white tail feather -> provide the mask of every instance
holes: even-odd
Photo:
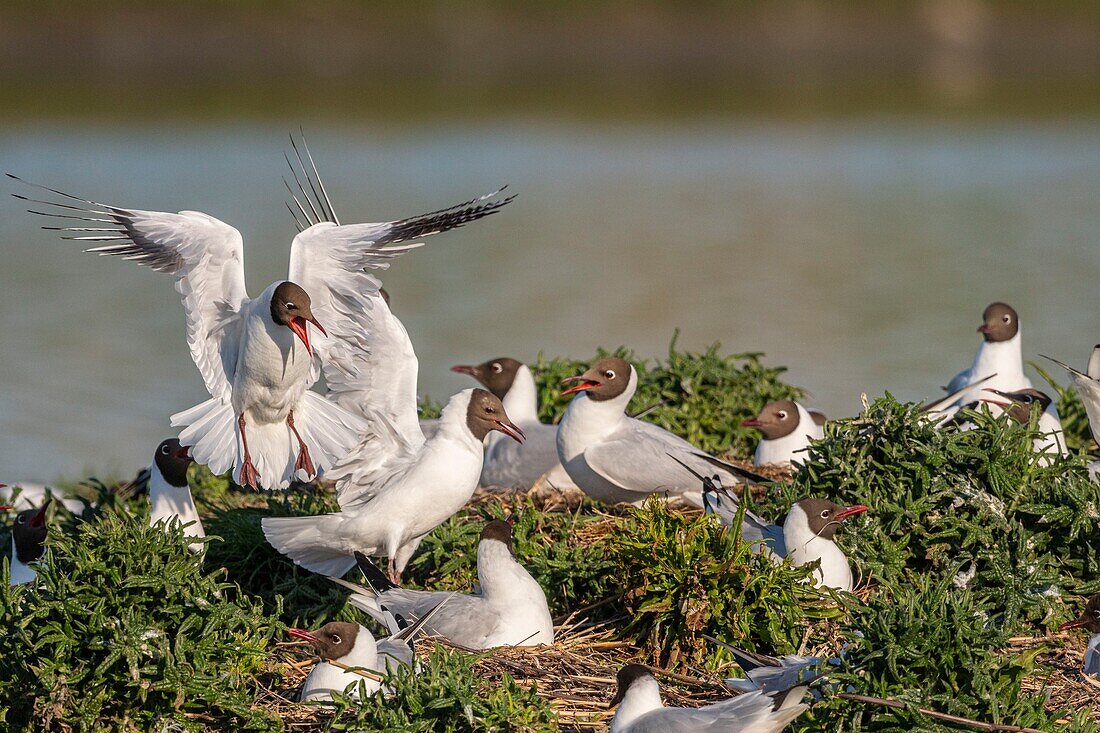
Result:
[[[237,417],[231,405],[212,399],[172,416],[171,425],[184,427],[179,436],[181,444],[191,447],[191,454],[198,463],[207,465],[214,474],[222,474],[232,469],[234,480],[239,479],[244,453]],[[360,435],[366,428],[365,422],[316,393],[307,390],[294,410],[295,427],[306,445],[316,470],[322,472],[349,452],[357,443]],[[314,478],[301,471],[295,476],[294,466],[298,455],[298,443],[288,425],[281,423],[258,424],[253,422],[245,425],[250,455],[259,475],[259,484],[267,489],[286,488],[293,479],[308,480]]]
[[[275,549],[291,558],[295,563],[313,572],[340,578],[355,566],[355,560],[341,549],[330,546],[341,519],[337,514],[304,517],[269,517],[262,520],[262,528],[268,541]]]

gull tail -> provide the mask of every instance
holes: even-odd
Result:
[[[353,554],[355,562],[363,573],[366,581],[371,588],[376,594],[380,594],[398,587],[364,554],[358,551]]]
[[[261,522],[266,539],[275,549],[291,558],[295,563],[315,573],[338,577],[347,573],[355,564],[355,560],[347,555],[344,550],[330,545],[343,519],[338,513],[317,516],[297,517],[266,517]]]
[[[207,465],[214,474],[222,474],[232,469],[233,479],[240,482],[244,448],[237,416],[230,405],[214,398],[172,416],[171,425],[183,428],[179,437],[181,444],[191,448],[191,454],[198,463]],[[308,450],[316,472],[322,472],[354,448],[367,425],[364,421],[316,393],[307,390],[294,409],[294,426]],[[288,424],[247,422],[245,428],[250,456],[259,476],[257,488],[282,489],[288,487],[292,480],[311,481],[318,473],[310,474],[303,469],[294,470],[299,450],[298,442]]]

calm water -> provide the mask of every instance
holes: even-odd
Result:
[[[1007,299],[1021,312],[1028,357],[1042,351],[1081,362],[1100,337],[1096,283],[1100,281],[1100,124],[875,122],[613,125],[530,121],[488,127],[462,123],[397,127],[317,127],[309,129],[311,144],[343,221],[378,221],[431,210],[509,182],[519,198],[499,216],[439,238],[396,263],[384,280],[421,356],[421,390],[439,398],[470,384],[447,366],[500,355],[570,354],[587,358],[597,345],[628,344],[645,355],[660,355],[678,326],[683,347],[697,348],[719,339],[728,351],[761,350],[814,393],[812,402],[835,416],[857,411],[861,392],[915,399],[931,395],[973,357],[980,311],[992,299]],[[167,416],[207,397],[183,341],[183,320],[171,279],[117,260],[97,259],[37,228],[42,222],[5,195],[0,205],[0,242],[4,248],[0,316],[0,481],[133,473],[169,431]],[[206,210],[243,232],[252,293],[284,275],[293,225],[282,203],[283,150],[289,125],[93,127],[74,124],[0,131],[2,169],[92,198],[139,208]],[[21,189],[7,180],[2,193]]]

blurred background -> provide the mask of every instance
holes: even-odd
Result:
[[[447,367],[497,356],[591,355],[597,346],[630,345],[641,355],[661,356],[678,327],[680,348],[697,349],[719,340],[728,352],[763,351],[813,394],[809,402],[836,417],[857,412],[861,392],[925,399],[974,358],[980,314],[988,301],[1005,299],[1020,310],[1026,359],[1043,352],[1082,364],[1099,335],[1100,238],[1100,3],[1071,0],[800,0],[796,2],[576,2],[571,0],[351,2],[0,1],[0,169],[93,199],[138,208],[207,211],[242,230],[251,293],[284,276],[293,223],[283,204],[288,134],[303,127],[342,221],[383,221],[433,210],[508,183],[519,198],[498,216],[438,238],[395,264],[384,280],[421,356],[421,389],[439,400],[470,383]],[[0,335],[0,479],[10,481],[133,474],[169,430],[168,415],[207,398],[183,339],[183,317],[170,279],[124,262],[81,255],[6,194],[0,204]],[[0,193],[29,192],[6,178]]]

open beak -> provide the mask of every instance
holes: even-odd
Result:
[[[858,504],[847,507],[836,514],[835,519],[842,521],[853,516],[869,511],[869,506]]]
[[[305,346],[308,352],[312,357],[312,350],[307,329],[307,322],[315,326],[323,335],[327,336],[327,332],[314,317],[307,318],[300,316],[295,316],[291,321],[289,325],[291,329],[301,340]]]
[[[602,383],[580,374],[579,376],[569,377],[562,380],[561,383],[565,384],[574,382],[578,382],[578,384],[562,392],[562,396],[568,395],[594,388],[599,387]]]
[[[1083,627],[1087,625],[1089,619],[1082,617],[1072,621],[1062,624],[1057,630],[1061,632]]]
[[[496,420],[494,422],[499,431],[507,435],[517,442],[521,444],[525,441],[525,436],[521,429],[509,421]]]
[[[293,628],[289,628],[288,633],[290,636],[313,644],[319,643],[319,639],[311,632],[305,629]]]
[[[41,527],[45,522],[45,516],[50,504],[50,500],[48,499],[43,505],[31,518],[29,524],[30,527],[35,528]]]
[[[985,398],[982,398],[981,401],[990,404],[996,405],[1004,409],[1010,408],[1012,406],[1012,402],[1007,402]],[[1008,397],[1005,393],[993,388],[983,388],[983,391],[992,393],[1002,397]]]
[[[745,428],[751,427],[755,428],[761,426],[761,421],[757,418],[750,418],[744,420],[740,423],[740,427]]]
[[[451,371],[456,373],[465,374],[478,380],[477,368],[475,366],[465,365],[456,365],[451,367]]]
[[[174,455],[175,458],[179,460],[185,460],[193,463],[194,459],[189,453],[189,446],[182,446]]]

